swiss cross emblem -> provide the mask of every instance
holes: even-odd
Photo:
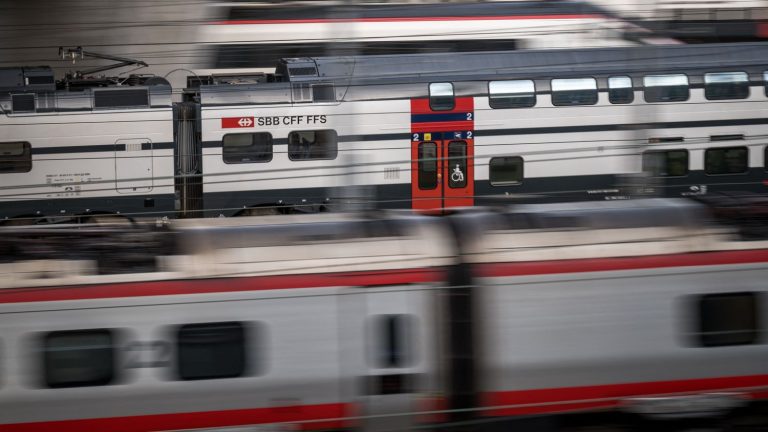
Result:
[[[229,118],[222,118],[222,128],[248,128],[254,126],[254,117],[231,117]]]

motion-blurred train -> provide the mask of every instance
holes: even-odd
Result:
[[[365,430],[606,430],[655,426],[651,422],[705,418],[709,428],[765,425],[768,390],[766,329],[768,309],[768,241],[739,241],[732,230],[707,223],[706,209],[692,202],[654,199],[566,204],[527,204],[508,209],[469,209],[444,218],[398,214],[332,214],[170,221],[171,229],[64,226],[3,227],[0,242],[0,431],[13,432],[208,430]]]
[[[283,59],[274,73],[243,76],[191,76],[180,103],[171,103],[171,88],[158,77],[71,79],[57,82],[48,67],[0,69],[0,218],[33,220],[101,214],[208,216],[316,211],[347,206],[441,209],[523,196],[542,196],[547,200],[624,199],[642,195],[701,196],[722,192],[765,193],[768,162],[765,138],[768,133],[768,44],[711,45]]]
[[[203,65],[210,70],[259,70],[272,72],[281,58],[356,55],[381,55],[452,52],[496,51],[520,49],[625,46],[636,45],[620,36],[628,24],[605,9],[583,2],[564,1],[548,2],[472,2],[432,4],[369,4],[322,1],[318,2],[293,2],[273,4],[246,2],[212,5],[214,21],[201,26],[201,39],[211,54],[209,62]]]

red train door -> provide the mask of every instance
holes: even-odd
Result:
[[[431,111],[428,99],[411,100],[412,131],[411,158],[412,208],[425,210],[432,209],[442,209],[450,207],[470,206],[474,205],[474,138],[473,133],[474,121],[473,98],[457,98],[454,109],[450,111]]]

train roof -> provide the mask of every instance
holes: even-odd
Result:
[[[626,72],[677,71],[765,65],[768,52],[768,43],[761,43],[656,46],[600,48],[504,51],[490,52],[417,54],[302,58],[283,59],[277,70],[288,77],[289,81],[379,78],[396,78],[421,77],[431,81],[436,77],[469,77],[501,75],[508,76],[554,76],[562,74],[622,71]]]

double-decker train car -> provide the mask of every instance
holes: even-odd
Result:
[[[432,209],[474,205],[505,197],[538,196],[548,200],[623,199],[644,195],[699,196],[723,192],[764,193],[766,177],[765,118],[768,44],[753,44],[379,56],[284,59],[273,75],[190,77],[184,101],[170,106],[153,106],[155,93],[169,90],[162,82],[152,86],[109,83],[106,89],[67,90],[62,83],[56,91],[36,89],[19,79],[3,98],[0,137],[5,158],[2,175],[7,179],[0,190],[0,217],[76,215],[98,212],[228,215],[322,210],[346,205]],[[95,181],[103,186],[98,193],[77,192]],[[56,129],[39,127],[54,119],[68,119]],[[82,107],[66,108],[67,97],[84,101]],[[102,91],[115,96],[99,106],[96,99]],[[49,106],[26,102],[52,99]],[[58,194],[63,186],[75,195]],[[82,175],[98,168],[101,175]],[[90,134],[105,125],[104,133]]]
[[[688,201],[641,200],[564,206],[555,204],[526,205],[508,210],[473,210],[445,218],[405,215],[316,215],[182,221],[171,221],[171,230],[50,227],[4,228],[0,243],[0,426],[5,432],[206,430],[242,426],[249,430],[398,430],[461,427],[477,430],[554,430],[610,423],[614,430],[636,427],[638,422],[693,417],[734,425],[760,418],[768,384],[765,371],[768,251],[765,241],[739,241],[731,230],[706,224],[705,209]]]

